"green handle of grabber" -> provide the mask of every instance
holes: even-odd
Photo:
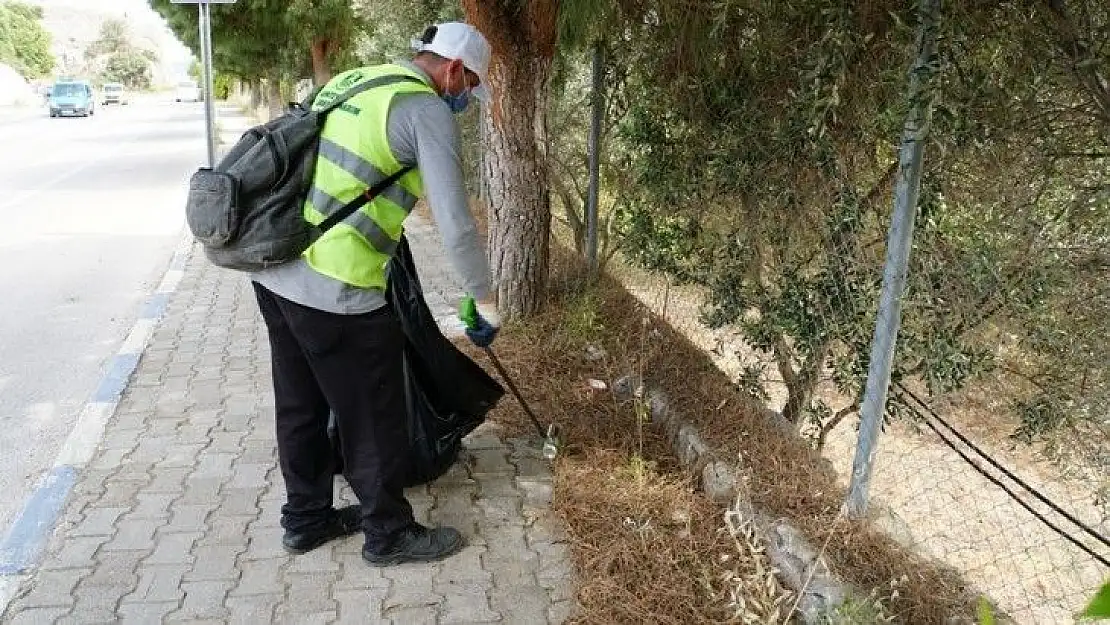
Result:
[[[459,315],[459,319],[463,322],[467,329],[473,330],[477,328],[478,324],[478,312],[476,303],[473,297],[468,295],[464,297],[460,304]]]

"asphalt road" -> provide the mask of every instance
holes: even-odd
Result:
[[[44,110],[0,115],[0,539],[43,473],[51,468],[82,407],[98,384],[107,361],[116,352],[141,311],[142,303],[157,287],[184,229],[183,208],[187,178],[204,158],[203,109],[201,104],[175,104],[169,97],[144,98],[125,107],[99,107],[92,118],[49,119]]]

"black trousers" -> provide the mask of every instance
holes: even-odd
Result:
[[[361,503],[363,529],[369,550],[384,550],[398,531],[414,523],[412,509],[404,497],[401,476],[408,448],[402,353],[405,339],[398,321],[388,308],[361,315],[339,315],[291,303],[254,282],[258,303],[269,332],[276,408],[276,431],[280,463],[288,496],[282,511],[282,526],[289,531],[304,531],[327,523],[333,513],[333,476],[337,461],[327,434],[329,413],[334,411],[343,461],[343,474]]]

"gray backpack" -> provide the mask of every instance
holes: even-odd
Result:
[[[401,74],[379,77],[357,85],[320,110],[311,110],[315,94],[274,120],[249,130],[214,168],[201,168],[191,177],[186,207],[186,218],[193,235],[202,245],[209,260],[217,266],[244,271],[255,271],[296,259],[314,241],[330,228],[348,217],[394,183],[412,168],[406,167],[377,183],[316,226],[304,220],[303,207],[314,173],[320,135],[327,115],[356,95],[372,88],[415,78]]]

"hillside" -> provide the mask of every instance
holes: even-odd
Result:
[[[190,53],[172,34],[158,15],[142,0],[26,0],[32,4],[42,6],[44,10],[44,24],[51,33],[54,43],[52,49],[58,61],[59,71],[79,71],[86,46],[97,37],[102,23],[108,18],[122,18],[129,24],[136,44],[158,52],[160,61],[154,72],[154,83],[169,83],[185,73],[189,63]]]

